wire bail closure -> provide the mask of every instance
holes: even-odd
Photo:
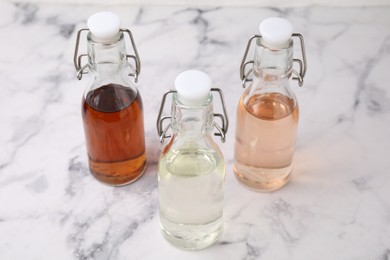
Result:
[[[89,57],[87,56],[89,55],[84,53],[79,55],[79,44],[81,36],[82,33],[88,31],[89,33],[89,29],[85,28],[78,30],[76,41],[73,62],[75,67],[77,79],[81,80],[83,75],[88,73],[87,69],[89,64],[87,63],[83,65],[82,64],[82,59],[85,57]],[[120,32],[124,33],[128,35],[134,52],[134,56],[133,54],[127,54],[126,57],[128,60],[130,59],[134,60],[135,66],[135,68],[130,62],[129,64],[132,69],[135,73],[129,73],[129,76],[134,77],[134,80],[136,84],[138,81],[138,77],[141,71],[141,64],[137,49],[131,31],[128,29],[120,29]]]
[[[240,77],[242,81],[242,87],[245,88],[247,82],[251,82],[254,80],[249,77],[253,70],[254,59],[247,61],[247,56],[250,48],[254,39],[259,40],[263,37],[260,35],[253,35],[248,41],[242,61],[240,67]],[[299,67],[299,72],[292,68],[292,73],[296,76],[291,78],[294,80],[298,80],[299,87],[303,87],[303,80],[306,73],[307,66],[306,55],[305,50],[304,39],[302,35],[298,33],[293,33],[292,36],[297,38],[300,40],[302,60],[297,58],[293,58],[293,62],[298,63]],[[250,64],[253,66],[248,70],[246,70],[246,67]]]
[[[169,119],[169,120],[173,119],[171,115],[162,116],[166,101],[168,95],[177,93],[177,90],[168,90],[163,96],[160,107],[158,115],[156,124],[159,137],[161,143],[164,143],[165,138],[169,138],[173,137],[169,134],[166,134],[171,127],[171,121],[164,127],[164,121]],[[224,143],[226,139],[226,134],[228,130],[229,121],[228,120],[225,103],[222,90],[218,88],[211,88],[210,92],[216,92],[219,94],[221,101],[223,112],[223,114],[217,113],[213,114],[214,118],[220,118],[222,127],[216,122],[214,120],[214,127],[218,130],[213,135],[221,137],[221,142]]]

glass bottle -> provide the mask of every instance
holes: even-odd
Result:
[[[163,236],[171,243],[180,248],[190,250],[196,250],[204,248],[216,242],[223,231],[223,190],[225,174],[225,164],[223,154],[210,135],[215,125],[220,132],[215,134],[221,136],[223,142],[228,124],[221,89],[210,89],[211,81],[208,75],[200,71],[194,70],[189,70],[178,75],[175,81],[176,91],[169,91],[164,95],[158,118],[157,126],[161,141],[166,137],[171,137],[169,143],[163,148],[158,165],[158,177],[160,220]],[[214,122],[213,103],[213,96],[211,91],[217,91],[220,95],[225,116],[216,114],[222,121],[222,128]],[[171,116],[161,117],[167,94],[172,94]],[[164,119],[170,119],[170,123],[166,129],[162,127]],[[167,131],[170,126],[173,135],[167,135]]]
[[[299,106],[295,95],[289,85],[289,79],[292,73],[298,75],[293,79],[298,79],[301,86],[306,70],[306,62],[303,39],[300,34],[292,34],[292,26],[287,20],[280,18],[270,18],[263,21],[259,26],[260,34],[252,37],[248,43],[241,66],[241,76],[244,88],[247,81],[251,81],[250,87],[246,88],[240,99],[237,110],[237,117],[234,160],[234,170],[236,178],[247,187],[260,191],[272,191],[282,187],[290,180],[299,113]],[[298,36],[301,41],[302,54],[303,62],[297,59],[293,59],[293,41],[292,36]],[[245,61],[252,41],[256,40],[254,61]],[[300,66],[300,73],[295,72],[292,65],[295,60]],[[246,73],[245,69],[248,64],[253,64],[253,69]],[[253,79],[248,79],[249,74],[253,74]]]
[[[78,79],[88,70],[92,77],[91,83],[85,90],[82,101],[82,115],[89,161],[89,167],[92,174],[95,178],[104,183],[116,186],[125,185],[135,181],[143,174],[146,163],[144,132],[143,108],[141,96],[135,85],[140,71],[140,63],[137,51],[130,31],[126,29],[120,29],[120,21],[118,16],[110,12],[102,12],[92,15],[88,20],[88,29],[80,30],[77,37],[74,60]],[[83,31],[88,31],[87,40],[87,54],[78,55],[78,48],[80,36]],[[126,55],[125,33],[129,35],[135,55]],[[88,57],[88,63],[81,67],[81,61],[82,57]],[[135,69],[128,63],[128,58],[132,58],[136,65]],[[129,73],[136,78],[134,83],[129,78]]]

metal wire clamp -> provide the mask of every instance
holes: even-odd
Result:
[[[157,130],[159,137],[161,143],[163,143],[165,138],[171,138],[171,135],[167,133],[171,126],[171,121],[164,127],[164,121],[169,119],[169,120],[173,119],[171,115],[162,116],[166,101],[168,95],[177,93],[177,90],[168,90],[163,96],[160,107],[158,115],[156,124]],[[222,90],[218,88],[211,88],[211,92],[216,92],[219,94],[223,110],[223,114],[217,113],[213,114],[214,118],[218,117],[221,121],[221,125],[214,121],[214,127],[218,130],[213,134],[216,136],[220,136],[223,143],[225,142],[229,124],[225,103]]]
[[[87,69],[89,64],[87,63],[83,65],[82,64],[82,59],[86,57],[88,57],[88,55],[84,53],[79,55],[79,44],[82,32],[89,32],[89,29],[85,28],[79,30],[77,34],[74,54],[73,61],[75,67],[77,79],[81,80],[82,79],[82,75],[88,73]],[[135,67],[129,62],[130,66],[133,70],[134,72],[133,73],[129,73],[129,77],[130,76],[134,77],[134,80],[137,84],[138,80],[138,77],[141,71],[141,64],[137,49],[135,43],[134,39],[130,30],[128,29],[120,29],[120,32],[124,33],[128,35],[131,43],[134,54],[127,54],[126,57],[128,60],[130,59],[134,60],[135,66]]]
[[[242,81],[242,87],[245,88],[247,83],[253,81],[253,79],[249,77],[253,70],[254,60],[247,60],[248,53],[254,39],[260,40],[262,36],[260,35],[254,35],[248,40],[244,54],[240,67],[240,77]],[[298,38],[300,42],[302,60],[294,57],[293,62],[297,63],[299,67],[299,72],[292,68],[292,73],[296,76],[291,79],[298,80],[299,87],[303,86],[303,80],[306,73],[307,65],[306,55],[305,50],[304,39],[302,35],[298,33],[293,33],[292,36]],[[253,66],[247,71],[246,67],[251,64]]]

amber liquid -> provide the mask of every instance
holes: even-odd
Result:
[[[261,191],[269,191],[278,189],[285,185],[289,180],[292,168],[292,161],[296,136],[299,112],[298,105],[294,105],[294,100],[284,95],[277,93],[268,93],[252,95],[244,105],[244,96],[240,100],[237,112],[237,122],[235,146],[234,171],[237,178],[240,182],[251,188]]]
[[[82,114],[89,160],[89,165],[91,173],[100,181],[112,185],[118,186],[130,183],[138,179],[144,171],[146,163],[144,132],[144,125],[142,101],[138,92],[120,85],[112,84],[108,84],[97,89],[90,91],[82,102]]]

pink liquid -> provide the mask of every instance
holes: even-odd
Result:
[[[293,99],[278,93],[269,93],[265,94],[259,94],[251,96],[244,106],[244,95],[240,100],[237,112],[237,122],[235,148],[234,171],[237,178],[240,182],[249,187],[261,191],[269,191],[278,189],[285,185],[288,181],[292,170],[292,162],[298,122],[299,110]]]

